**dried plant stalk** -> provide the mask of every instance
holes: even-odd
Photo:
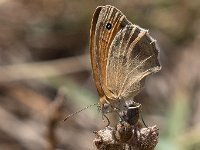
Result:
[[[109,126],[104,129],[94,132],[96,137],[95,137],[94,141],[95,145],[98,150],[154,150],[155,147],[158,142],[158,129],[156,126],[148,127],[142,127],[141,128],[139,124],[134,125],[130,125],[130,124],[124,121],[119,123],[118,123],[116,127],[111,127]]]

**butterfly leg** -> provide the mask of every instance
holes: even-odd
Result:
[[[116,107],[113,107],[111,104],[111,107],[116,114],[117,114],[119,118],[119,122],[122,122],[126,120],[123,118],[123,114],[119,114],[122,113],[124,113],[122,112],[124,111],[120,112],[119,113],[120,109]]]
[[[104,114],[102,114],[102,118],[105,123],[105,119],[103,118],[106,118],[107,122],[106,128],[107,127],[110,125],[110,121],[108,117]]]
[[[140,114],[142,121],[145,127],[148,128],[148,126],[145,122],[143,118],[142,114]]]

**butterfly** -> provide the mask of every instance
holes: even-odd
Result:
[[[131,23],[121,11],[113,6],[108,5],[97,7],[93,15],[90,32],[90,52],[92,68],[93,76],[100,99],[100,104],[103,115],[114,110],[118,110],[120,111],[126,109],[126,101],[127,101],[133,98],[143,89],[146,77],[151,74],[159,71],[161,68],[158,58],[159,51],[157,47],[156,42],[149,34],[148,30],[142,28],[137,25]]]

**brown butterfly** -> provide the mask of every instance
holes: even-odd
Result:
[[[142,28],[138,26],[131,23],[125,16],[122,12],[113,6],[108,5],[97,7],[94,13],[93,18],[91,23],[90,38],[90,50],[91,60],[93,75],[96,85],[97,90],[100,97],[100,103],[103,114],[113,111],[115,109],[119,110],[123,110],[125,106],[125,102],[129,100],[135,96],[141,91],[144,86],[145,78],[149,75],[153,73],[158,72],[161,68],[158,59],[158,49],[156,45],[156,41],[149,35],[148,30]]]

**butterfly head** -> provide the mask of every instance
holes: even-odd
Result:
[[[127,109],[127,106],[123,98],[119,97],[114,99],[110,99],[105,96],[103,97],[101,97],[100,100],[100,109],[104,115],[105,114],[110,113],[115,111],[119,112],[123,111]]]

